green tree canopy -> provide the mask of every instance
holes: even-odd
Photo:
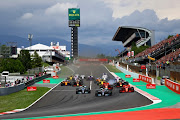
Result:
[[[20,72],[21,74],[25,72],[25,69],[23,65],[20,60],[17,59],[17,60],[9,58],[7,59],[3,59],[1,62],[0,72],[4,71],[8,71],[12,73],[15,72]]]
[[[30,54],[28,50],[21,50],[19,55],[18,58],[22,63],[26,70],[33,68],[32,67],[31,62],[31,58]]]
[[[42,60],[40,56],[38,55],[36,51],[35,51],[33,56],[31,57],[33,57],[32,62],[32,67],[34,68],[38,67],[42,67]]]

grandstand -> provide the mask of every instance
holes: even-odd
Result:
[[[162,41],[161,41],[155,45],[143,51],[135,56],[135,62],[144,61],[148,62],[148,56],[153,57],[151,58],[155,58],[156,62],[157,63],[166,61],[170,61],[170,57],[172,61],[173,58],[173,62],[176,57],[177,59],[178,54],[178,50],[175,50],[179,48],[180,44],[180,39],[179,35],[175,35],[177,36],[174,36],[168,39],[166,39]],[[174,57],[171,55],[175,55]],[[167,56],[170,55],[169,57]],[[174,52],[175,51],[177,52]]]
[[[127,53],[133,42],[135,42],[136,46],[138,47],[142,46],[146,46],[146,45],[150,46],[154,45],[154,31],[149,30],[145,28],[139,27],[126,26],[122,26],[118,28],[112,40],[115,41],[122,41],[124,47],[126,47],[126,49],[122,51],[119,55],[119,56],[123,56],[127,55]]]

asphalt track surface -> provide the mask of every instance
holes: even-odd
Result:
[[[118,92],[118,88],[113,89],[113,93],[112,96],[102,97],[95,97],[95,90],[100,88],[97,86],[93,81],[91,87],[92,89],[91,94],[75,94],[76,87],[68,86],[60,86],[60,85],[55,88],[38,102],[28,109],[19,113],[11,114],[0,116],[0,119],[5,119],[22,118],[37,117],[46,116],[59,115],[72,114],[83,113],[94,112],[107,111],[124,109],[138,107],[150,104],[153,102],[140,94],[136,92],[130,93],[120,93]],[[75,73],[82,74],[86,75],[87,76],[92,74],[95,78],[102,76],[103,73],[108,73],[109,78],[114,78],[106,69],[103,65],[97,64],[81,64],[79,68],[75,70]],[[90,86],[90,81],[86,80],[84,80],[84,84],[88,87]]]

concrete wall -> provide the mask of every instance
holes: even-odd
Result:
[[[132,72],[129,71],[124,68],[121,67],[116,65],[116,68],[123,72],[124,73],[128,75],[130,75],[134,78],[139,78],[139,74]]]
[[[24,89],[25,88],[25,84],[24,83],[16,86],[4,88],[0,88],[0,96],[6,95],[20,91]]]

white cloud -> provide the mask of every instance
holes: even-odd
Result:
[[[179,8],[180,2],[180,0],[103,0],[109,8],[110,7],[113,11],[113,17],[116,18],[123,18],[121,17],[129,15],[136,10],[142,11],[146,9],[153,9],[157,14],[160,19],[166,18],[166,16],[169,20],[176,19],[180,19],[180,14],[178,13],[180,10],[180,6]]]
[[[22,16],[20,17],[23,19],[29,19],[33,17],[33,14],[31,13],[26,13]]]
[[[54,15],[63,14],[67,14],[68,8],[73,8],[77,7],[77,4],[67,3],[58,3],[50,7],[45,10],[45,14],[49,15],[53,15],[56,14]]]

